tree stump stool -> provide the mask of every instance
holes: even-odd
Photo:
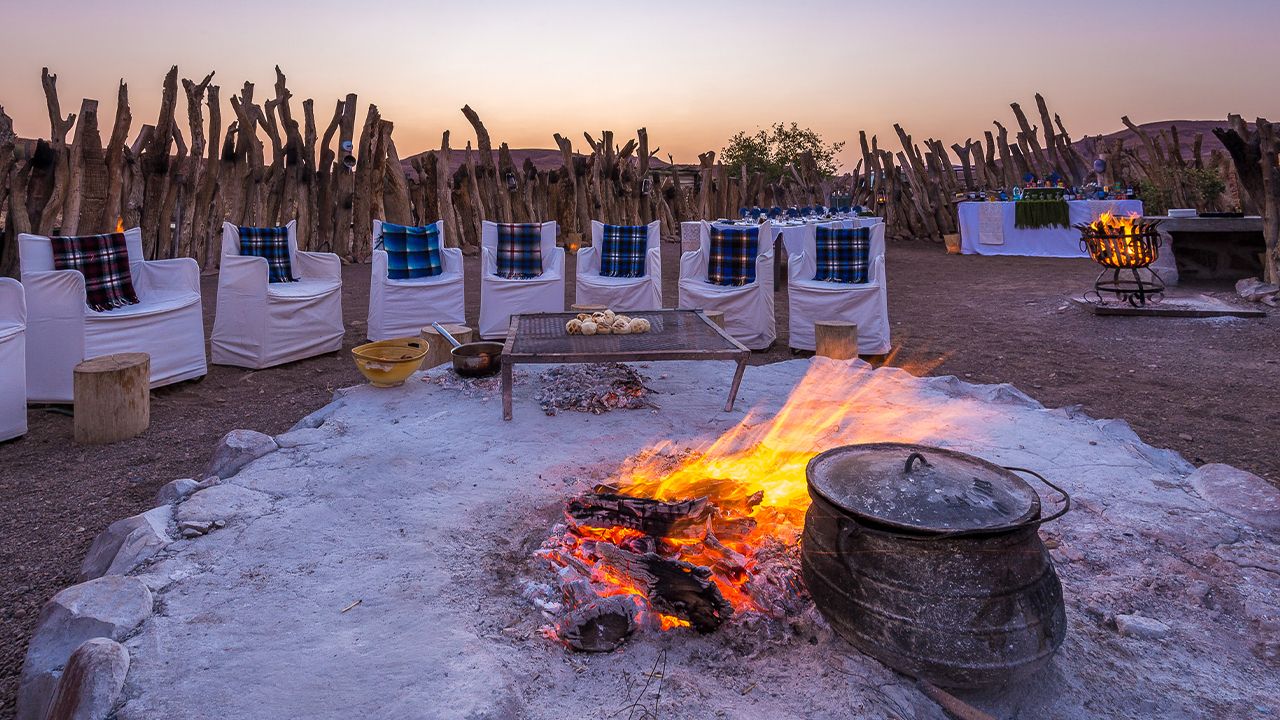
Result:
[[[146,430],[149,425],[149,407],[150,359],[147,353],[119,353],[86,360],[75,366],[73,373],[74,427],[74,442],[88,444],[105,444],[133,437]]]
[[[453,346],[431,326],[421,328],[420,335],[428,344],[428,350],[422,366],[425,369],[433,368],[441,364],[452,362],[451,350]],[[469,343],[475,339],[473,329],[464,325],[442,323],[443,327],[461,343]]]
[[[857,340],[858,328],[856,324],[842,321],[820,321],[815,323],[815,354],[821,356],[839,360],[855,359],[858,355],[858,345]]]
[[[708,310],[703,312],[707,318],[722,329],[725,329],[724,313],[721,311]]]

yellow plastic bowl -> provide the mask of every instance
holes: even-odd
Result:
[[[428,342],[417,337],[405,337],[369,343],[353,348],[352,351],[357,367],[374,387],[394,387],[402,385],[409,376],[419,369],[428,351]]]

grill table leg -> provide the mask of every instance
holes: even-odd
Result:
[[[510,421],[513,415],[512,411],[513,373],[513,364],[505,361],[502,364],[502,385],[503,417],[504,421]]]
[[[727,403],[725,408],[725,412],[730,412],[733,410],[736,398],[745,369],[746,365],[746,360],[745,358],[738,361],[734,376],[732,381]]]

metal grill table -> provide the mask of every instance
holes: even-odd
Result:
[[[502,355],[503,420],[512,419],[512,388],[513,366],[518,363],[570,364],[575,363],[641,362],[676,360],[733,360],[737,364],[724,411],[732,411],[750,351],[713,322],[700,310],[656,310],[627,313],[629,317],[648,319],[652,327],[648,333],[620,335],[569,335],[565,328],[567,322],[579,314],[571,312],[512,315]]]

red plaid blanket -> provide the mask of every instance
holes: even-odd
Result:
[[[59,270],[77,270],[85,277],[86,303],[93,311],[103,312],[140,302],[132,283],[125,237],[123,233],[111,233],[101,235],[79,236],[55,236],[50,238],[53,251],[55,268]]]

